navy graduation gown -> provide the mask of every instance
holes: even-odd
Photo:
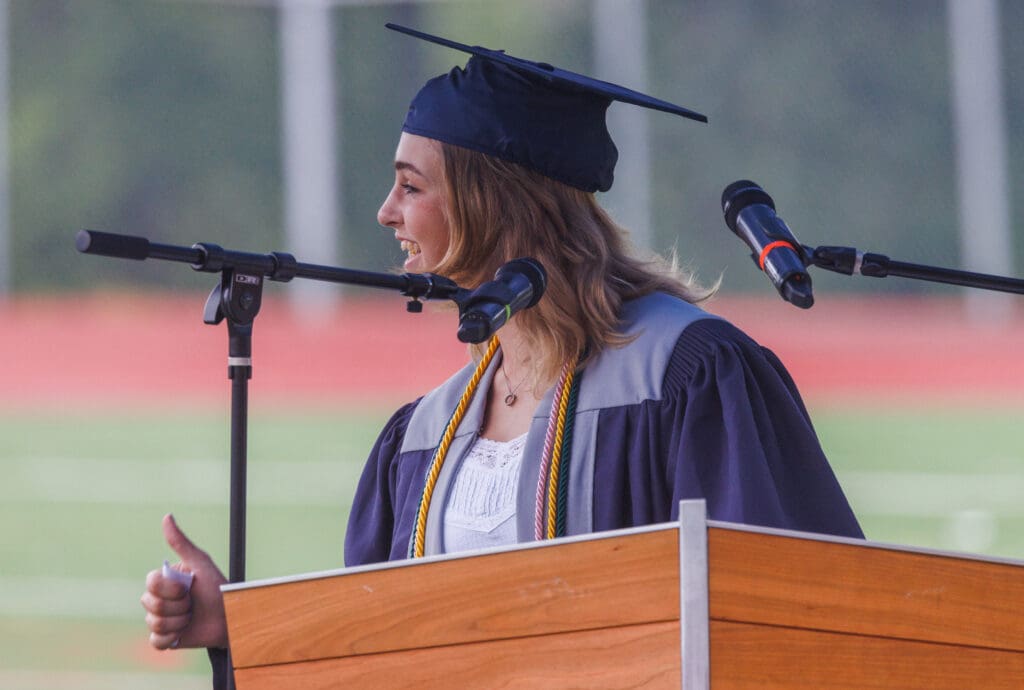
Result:
[[[864,536],[820,446],[796,387],[777,357],[730,324],[674,297],[657,294],[629,302],[623,310],[624,331],[633,338],[627,346],[606,350],[583,370],[574,426],[573,452],[569,467],[568,534],[578,534],[677,520],[680,499],[705,498],[710,519],[852,537]],[[405,558],[427,468],[444,427],[474,367],[470,364],[438,389],[398,410],[386,425],[373,448],[356,491],[346,536],[345,561],[348,566]],[[441,523],[447,487],[481,425],[485,395],[478,395],[468,409],[444,465],[428,516],[427,554],[442,552]],[[551,390],[538,407],[524,453],[517,511],[519,541],[532,540],[533,504],[541,448],[553,394]],[[486,390],[497,364],[495,359],[479,390]]]

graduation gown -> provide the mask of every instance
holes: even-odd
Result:
[[[579,534],[677,520],[680,499],[705,498],[709,519],[862,538],[863,534],[822,450],[797,389],[779,360],[731,324],[677,298],[657,293],[626,303],[623,312],[624,331],[632,340],[625,346],[606,350],[582,370],[574,422],[572,453],[568,469],[568,534]],[[354,497],[344,548],[347,566],[406,558],[426,472],[445,425],[476,366],[470,363],[437,389],[398,410],[387,423],[370,454]],[[457,431],[438,480],[428,514],[425,550],[428,555],[443,552],[443,511],[453,477],[481,427],[487,390],[499,363],[495,357]],[[538,406],[526,441],[517,496],[517,540],[532,541],[536,483],[553,392],[549,390]]]

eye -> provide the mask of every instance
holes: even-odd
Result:
[[[403,190],[406,194],[413,194],[419,192],[418,188],[417,188],[412,185],[407,183],[404,183],[400,185]]]

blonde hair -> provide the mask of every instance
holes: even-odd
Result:
[[[436,270],[464,286],[476,286],[491,279],[502,264],[517,257],[534,257],[547,270],[547,288],[539,304],[515,316],[534,358],[533,364],[541,380],[554,380],[562,363],[581,354],[587,361],[606,348],[625,344],[618,316],[625,301],[658,291],[672,294],[692,303],[705,299],[712,293],[697,286],[691,276],[682,274],[673,263],[656,256],[644,260],[634,256],[624,230],[609,217],[593,195],[519,166],[478,152],[442,143],[450,239],[448,249]]]

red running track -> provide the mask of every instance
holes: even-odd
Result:
[[[772,298],[717,298],[708,309],[725,316],[781,356],[806,397],[816,401],[916,400],[941,402],[1024,402],[1024,307],[1007,323],[996,326],[973,323],[959,301],[949,298],[857,298],[823,295],[812,310],[803,311]],[[202,324],[203,295],[134,295],[98,293],[79,298],[26,296],[0,303],[0,405],[8,408],[91,404],[116,406],[190,404],[227,401],[230,388],[226,378],[226,328]],[[254,404],[303,403],[390,405],[413,398],[442,381],[466,360],[465,347],[455,340],[456,314],[428,308],[420,315],[406,313],[401,297],[350,299],[321,320],[299,319],[281,299],[266,299],[254,330],[254,373],[250,396]]]

